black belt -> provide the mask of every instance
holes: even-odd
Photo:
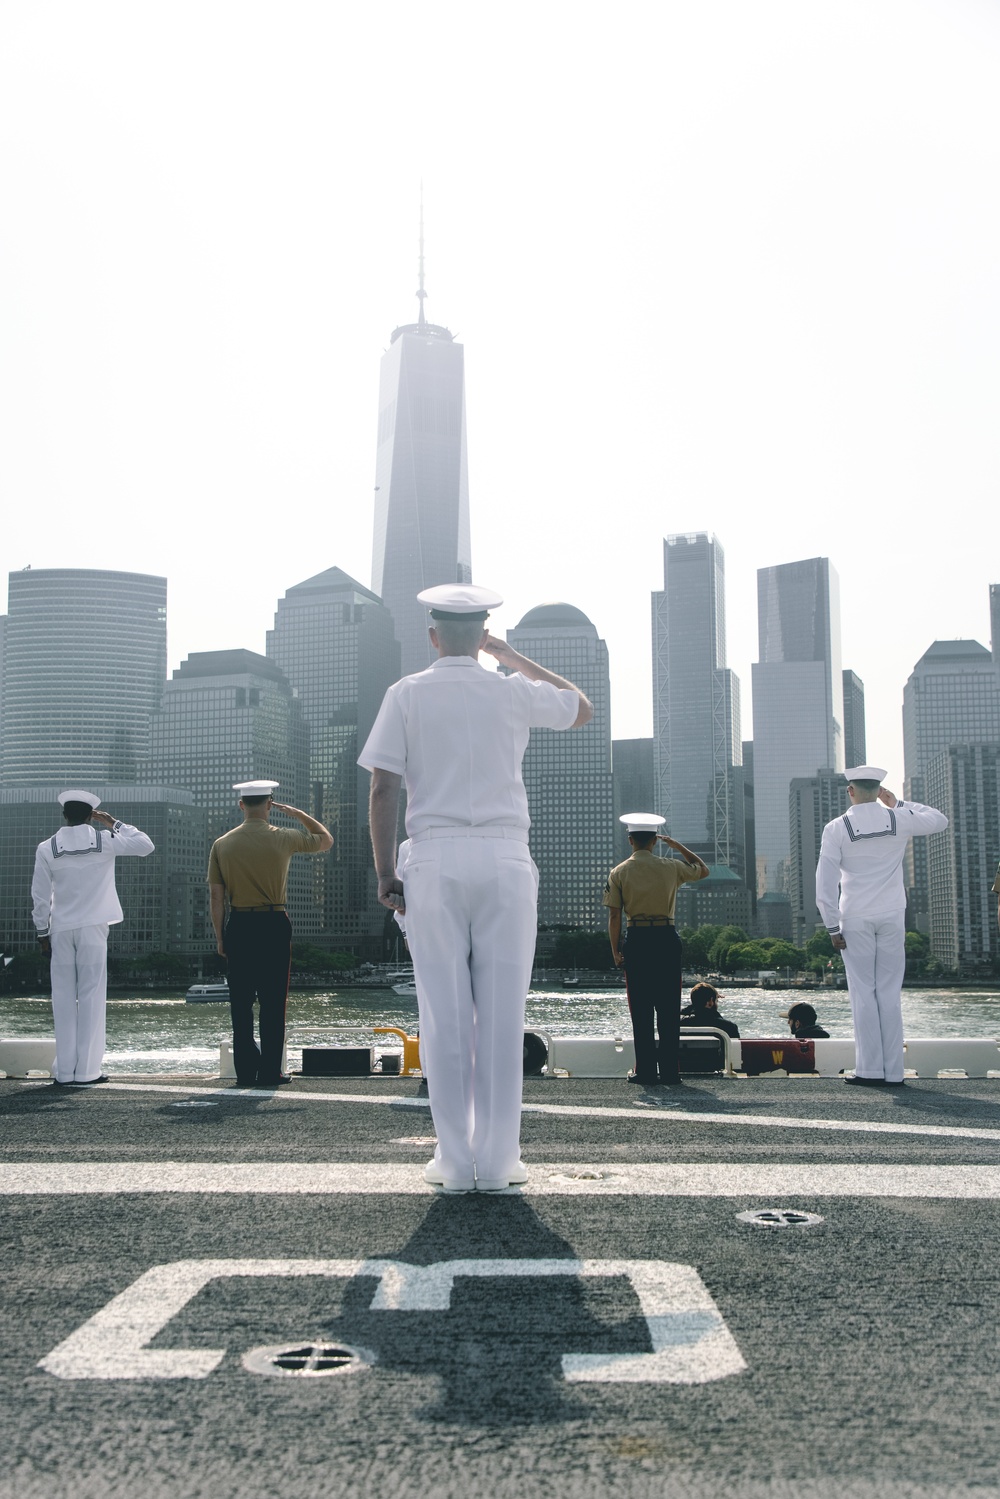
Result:
[[[669,927],[675,924],[673,918],[656,916],[652,917],[641,917],[627,917],[628,930],[635,927]]]
[[[248,907],[240,907],[230,906],[231,913],[238,913],[242,914],[249,913],[284,912],[287,907],[283,904],[267,904]]]

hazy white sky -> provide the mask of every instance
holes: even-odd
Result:
[[[913,663],[935,637],[989,638],[988,583],[1000,580],[996,517],[1000,468],[1000,7],[992,0],[700,0],[605,4],[512,0],[504,6],[306,3],[5,0],[0,6],[0,475],[4,505],[0,573],[26,566],[103,566],[168,575],[171,666],[192,650],[244,646],[258,651],[284,589],[333,564],[370,584],[378,362],[394,325],[414,319],[419,181],[425,181],[428,318],[448,324],[466,346],[474,578],[506,592],[498,633],[539,602],[563,598],[586,611],[610,646],[615,736],[651,733],[649,591],[662,586],[662,536],[709,529],[727,550],[729,662],[741,678],[748,735],[758,566],[827,554],[842,577],[843,660],[866,681],[870,755],[901,779],[900,692]]]

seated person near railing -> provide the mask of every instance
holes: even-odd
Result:
[[[799,1040],[829,1038],[829,1032],[819,1025],[816,1011],[811,1004],[800,1002],[792,1005],[788,1011],[780,1012],[781,1018],[786,1019],[793,1037]]]
[[[721,1016],[717,1008],[718,992],[712,985],[700,981],[691,989],[689,1005],[680,1012],[680,1027],[713,1027],[721,1030],[734,1039],[738,1039],[740,1035],[738,1026],[733,1022]]]

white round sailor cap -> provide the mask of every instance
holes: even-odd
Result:
[[[868,765],[849,768],[843,773],[848,781],[868,780],[882,782],[889,772],[885,769]]]
[[[649,813],[634,812],[621,815],[619,819],[626,826],[629,833],[648,833],[655,832],[665,824],[665,818],[657,814]]]
[[[101,804],[101,800],[93,793],[83,789],[73,788],[62,791],[57,798],[58,803],[63,807],[69,802],[76,802],[83,803],[96,810]]]
[[[270,796],[278,788],[280,783],[268,780],[256,780],[232,785],[232,789],[238,793],[240,797]]]
[[[497,608],[503,603],[503,598],[494,590],[471,584],[441,584],[421,591],[417,596],[417,600],[428,608],[435,619],[462,619],[470,621],[486,618],[490,610]]]

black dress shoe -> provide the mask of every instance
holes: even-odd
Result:
[[[884,1078],[872,1078],[856,1075],[854,1076],[844,1076],[844,1082],[849,1085],[854,1085],[872,1087],[882,1087],[886,1086]]]
[[[289,1084],[292,1080],[291,1075],[285,1074],[279,1074],[275,1078],[267,1079],[258,1077],[255,1086],[265,1088],[271,1088],[283,1084]]]
[[[103,1074],[95,1078],[86,1080],[76,1080],[67,1086],[85,1087],[107,1082],[109,1080],[107,1075]]]
[[[627,1083],[649,1087],[658,1085],[658,1078],[645,1079],[638,1076],[633,1072],[627,1073]]]

